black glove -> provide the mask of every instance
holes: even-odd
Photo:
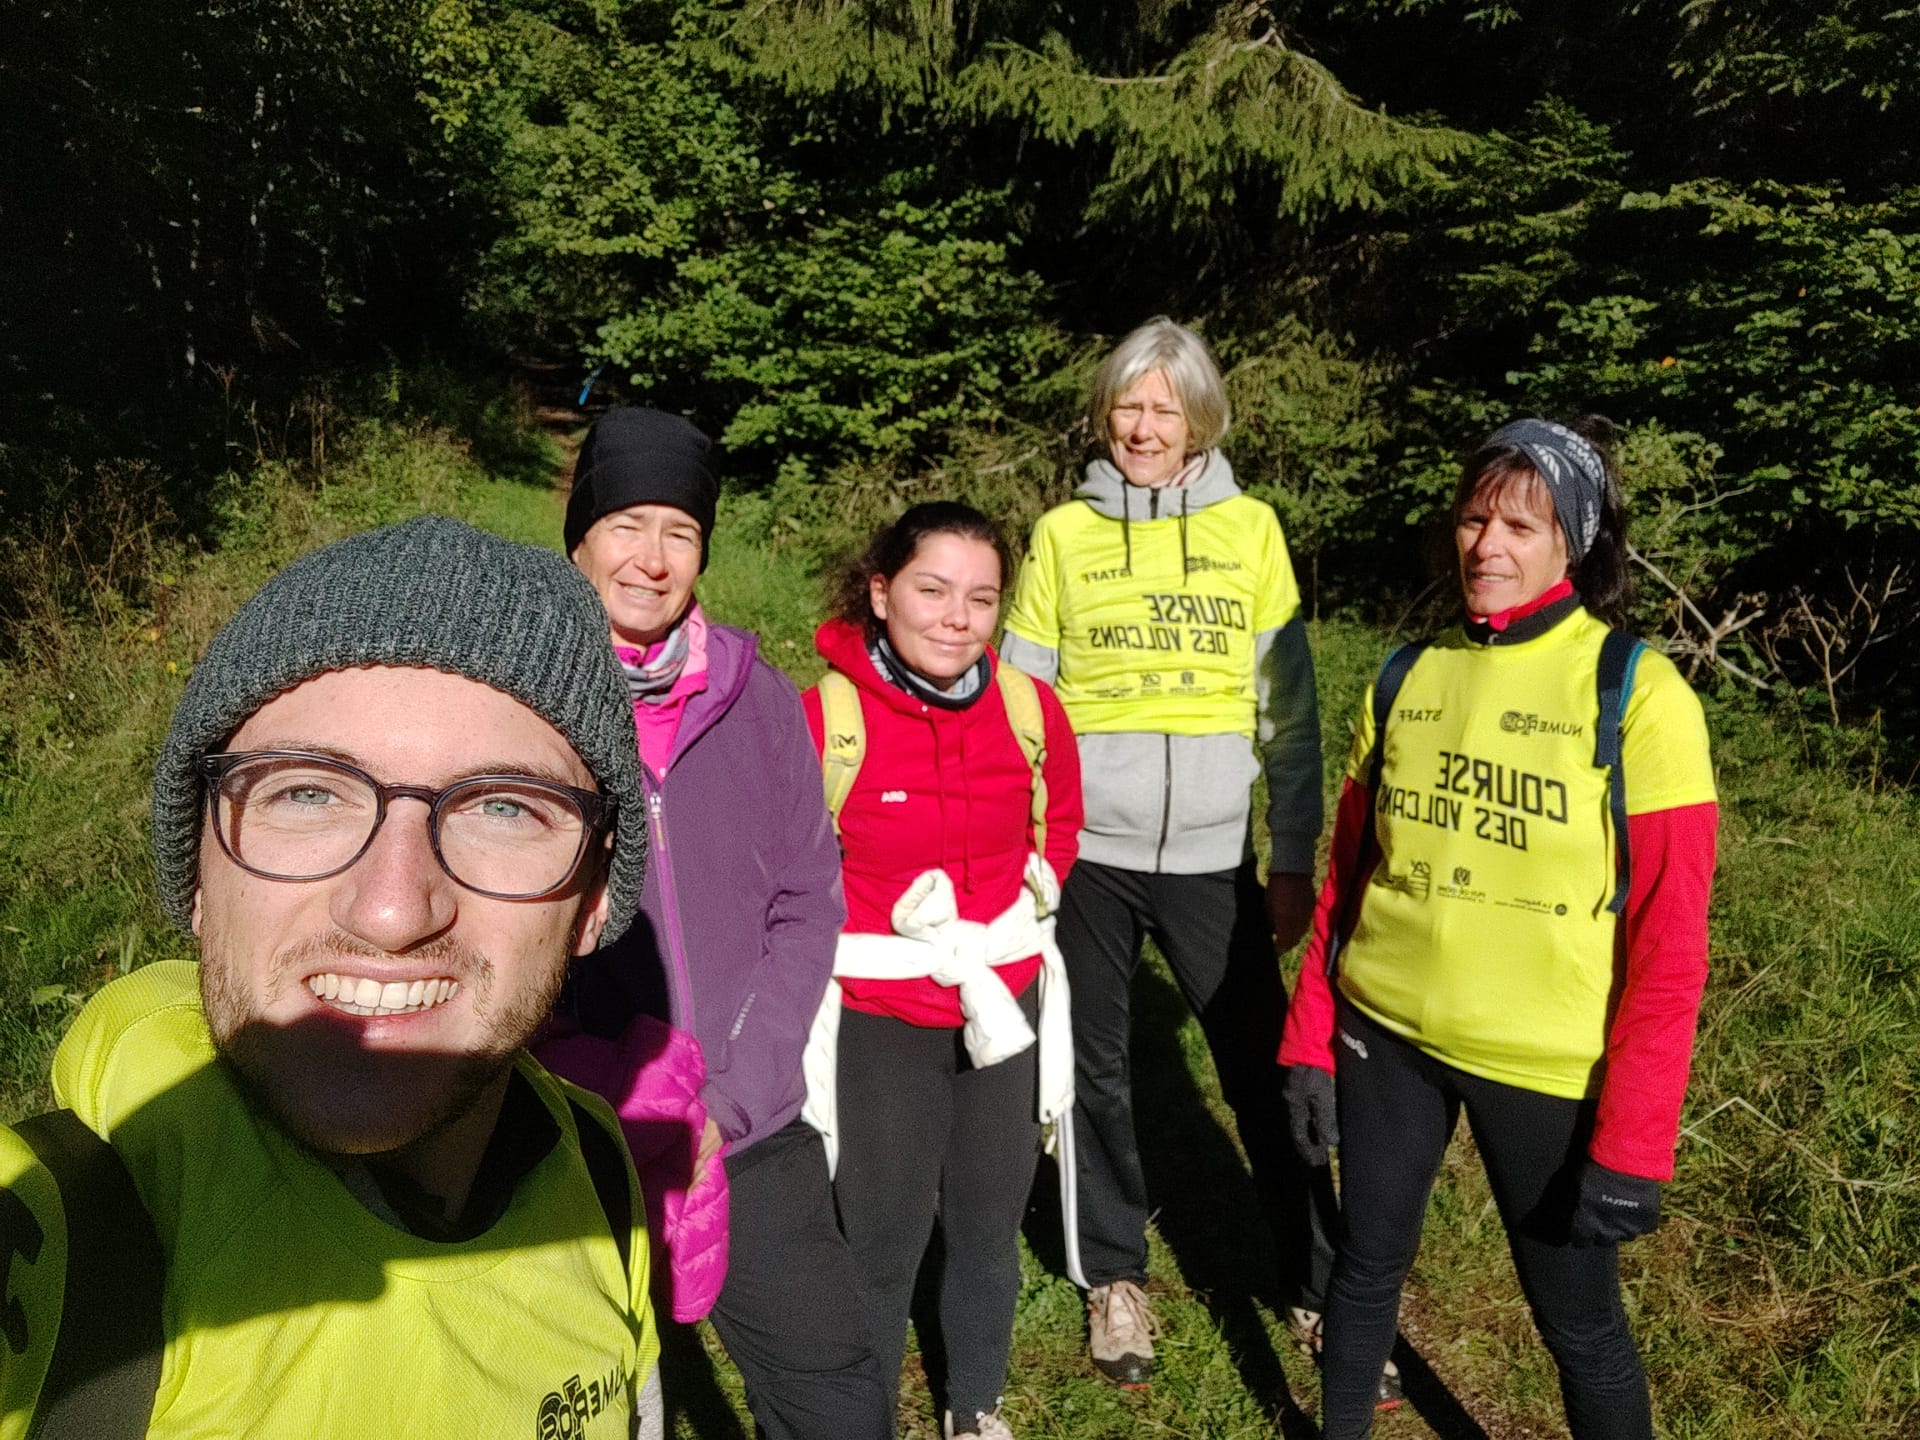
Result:
[[[1569,1235],[1572,1246],[1614,1245],[1651,1232],[1660,1221],[1661,1182],[1612,1170],[1589,1158],[1584,1162]]]
[[[1287,1066],[1281,1092],[1287,1106],[1290,1131],[1295,1149],[1308,1165],[1318,1167],[1328,1164],[1330,1148],[1339,1143],[1334,1076],[1330,1072],[1306,1065]]]

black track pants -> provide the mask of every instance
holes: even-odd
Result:
[[[838,1055],[840,1150],[834,1189],[888,1391],[896,1392],[917,1271],[938,1218],[945,1256],[938,1286],[939,1320],[947,1370],[947,1406],[959,1420],[995,1408],[1004,1387],[1020,1280],[1017,1238],[1040,1151],[1036,1045],[989,1068],[973,1067],[958,1030],[914,1026],[893,1018],[842,1010]],[[1031,1024],[1035,1016],[1036,985],[1020,998]]]
[[[893,1429],[892,1385],[884,1384],[858,1297],[853,1262],[835,1219],[823,1145],[818,1132],[798,1119],[725,1162],[730,1189],[729,1270],[711,1319],[731,1359],[744,1377],[749,1408],[767,1440],[887,1440]]]
[[[1305,1167],[1290,1142],[1276,1056],[1287,1004],[1262,892],[1252,860],[1235,870],[1199,875],[1149,874],[1079,861],[1064,886],[1057,936],[1069,975],[1076,1057],[1075,1172],[1068,1210],[1076,1217],[1079,1262],[1088,1285],[1145,1279],[1149,1205],[1134,1124],[1131,1058],[1131,994],[1144,936],[1151,935],[1201,1024],[1252,1171],[1274,1241],[1282,1302],[1320,1309],[1332,1260],[1331,1236],[1337,1223],[1330,1173]]]
[[[1506,1230],[1522,1289],[1558,1369],[1569,1426],[1575,1440],[1652,1440],[1650,1405],[1644,1372],[1629,1332],[1620,1294],[1617,1246],[1577,1248],[1561,1243],[1593,1118],[1593,1103],[1553,1097],[1468,1075],[1435,1060],[1369,1021],[1342,1000],[1336,1046],[1338,1116],[1341,1135],[1341,1200],[1346,1229],[1325,1311],[1323,1374],[1324,1440],[1359,1440],[1371,1430],[1377,1379],[1395,1338],[1401,1286],[1416,1254],[1429,1194],[1459,1113],[1465,1110]]]

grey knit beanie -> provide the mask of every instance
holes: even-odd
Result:
[[[197,763],[273,697],[323,672],[371,665],[431,668],[474,679],[524,702],[565,736],[616,806],[616,841],[609,874],[610,920],[599,941],[605,947],[626,929],[637,909],[646,859],[646,833],[632,708],[599,599],[584,577],[557,554],[497,538],[450,518],[429,516],[341,540],[298,559],[266,583],[216,635],[190,676],[156,766],[152,809],[154,856],[162,908],[182,928],[190,927],[204,799]]]

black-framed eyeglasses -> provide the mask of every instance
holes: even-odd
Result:
[[[572,879],[592,839],[610,824],[618,807],[602,795],[541,778],[509,774],[474,775],[442,788],[381,782],[351,763],[305,752],[268,750],[207,755],[198,763],[207,788],[208,820],[224,853],[245,871],[265,878],[290,881],[320,880],[343,872],[365,855],[395,799],[413,799],[428,805],[431,846],[441,868],[462,887],[493,899],[534,900],[554,894]]]

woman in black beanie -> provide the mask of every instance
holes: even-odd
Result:
[[[580,967],[576,986],[579,1020],[594,1033],[618,1036],[637,1013],[666,1021],[697,1039],[705,1071],[698,1098],[705,1115],[688,1197],[698,1191],[708,1166],[723,1166],[731,1213],[725,1226],[726,1277],[710,1318],[746,1382],[747,1400],[763,1434],[776,1440],[883,1440],[893,1432],[890,1386],[883,1385],[855,1286],[852,1262],[836,1222],[821,1137],[799,1117],[803,1097],[802,1050],[829,977],[842,921],[838,850],[825,808],[817,761],[794,684],[760,657],[752,633],[709,622],[692,593],[705,564],[719,490],[711,442],[687,419],[648,409],[620,408],[603,415],[583,443],[565,521],[567,552],[600,595],[631,694],[650,831],[650,862],[637,920],[623,941]],[[675,1347],[669,1334],[665,1384],[672,1391]]]

